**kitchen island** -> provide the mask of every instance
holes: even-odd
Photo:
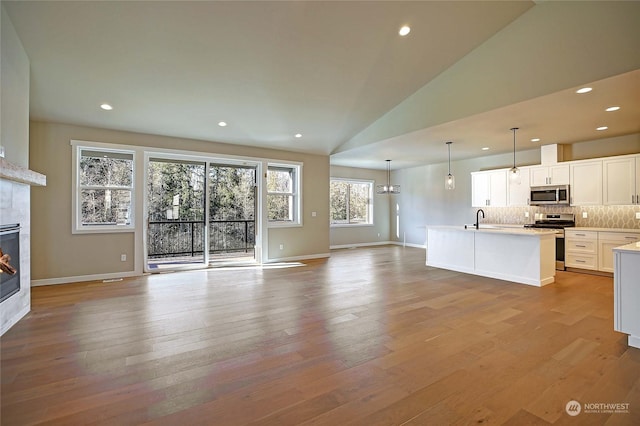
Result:
[[[487,227],[478,228],[461,226],[427,226],[427,236],[426,265],[439,268],[536,286],[543,286],[555,282],[555,231],[538,229]]]
[[[640,278],[640,242],[633,243],[613,248],[614,256],[614,330],[628,334],[628,345],[636,348],[640,348]]]

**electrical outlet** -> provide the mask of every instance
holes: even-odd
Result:
[[[638,219],[640,219],[640,212],[636,212],[635,214],[635,218]]]
[[[526,211],[524,213],[525,218],[529,218],[529,213],[530,212]]]
[[[122,262],[125,262],[127,258],[127,255],[125,254],[121,254],[121,257],[120,258]]]
[[[284,248],[284,244],[280,244],[279,247],[280,250],[283,250]]]
[[[583,213],[582,211],[582,218],[584,219],[588,218],[588,214],[585,210]]]
[[[312,211],[311,215],[312,217],[316,217],[317,216],[317,212],[313,211]]]

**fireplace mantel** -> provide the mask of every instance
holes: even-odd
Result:
[[[0,179],[5,179],[16,182],[36,186],[46,186],[46,176],[22,166],[15,164],[0,157]]]

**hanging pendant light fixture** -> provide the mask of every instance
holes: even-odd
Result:
[[[448,145],[448,173],[446,177],[445,178],[445,189],[450,190],[456,189],[455,188],[455,178],[451,173],[451,147],[452,141],[449,141],[445,143]]]
[[[519,184],[520,182],[520,171],[516,166],[516,132],[519,128],[515,127],[510,129],[513,133],[513,166],[509,171],[510,181]]]
[[[387,180],[386,185],[376,185],[376,194],[400,194],[400,185],[392,185],[390,182],[390,164],[391,160],[386,160],[387,168]]]

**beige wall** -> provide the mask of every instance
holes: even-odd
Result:
[[[71,234],[72,184],[72,148],[69,140],[76,140],[207,153],[299,162],[303,162],[303,226],[295,228],[272,228],[268,233],[269,259],[291,258],[323,255],[329,252],[328,198],[329,160],[327,156],[311,155],[225,144],[53,123],[31,122],[30,131],[30,161],[33,168],[47,175],[47,187],[33,190],[32,210],[34,261],[32,268],[33,279],[40,280],[83,277],[88,275],[119,274],[140,270],[142,259],[134,257],[136,244],[141,244],[134,233],[100,234]],[[128,253],[127,262],[120,262],[120,253]],[[311,217],[311,211],[317,211],[317,217]],[[279,244],[284,244],[284,250],[279,250]]]
[[[374,205],[373,216],[374,222],[372,226],[361,226],[347,227],[343,226],[335,227],[331,227],[330,234],[330,241],[331,247],[385,242],[390,240],[389,227],[389,216],[390,200],[396,196],[382,195],[378,195],[374,193]],[[375,181],[375,185],[386,183],[386,171],[335,166],[331,166],[331,177],[341,178],[371,180]]]
[[[564,161],[580,160],[618,155],[623,155],[636,153],[640,152],[640,133],[637,133],[618,137],[606,138],[578,143],[574,144],[564,145],[563,150]]]

